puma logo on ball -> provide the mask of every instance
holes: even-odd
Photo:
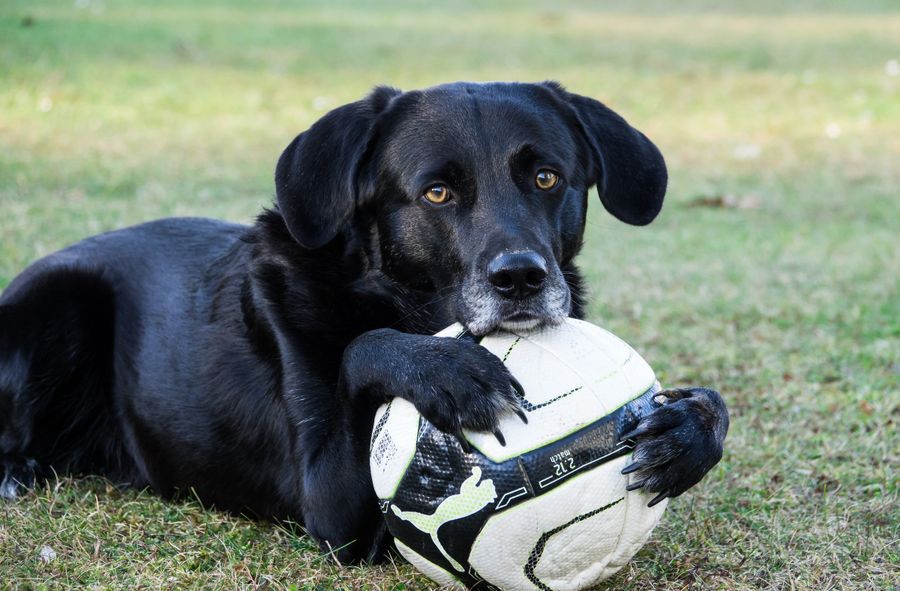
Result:
[[[440,527],[449,522],[473,515],[493,502],[497,495],[493,480],[487,479],[479,483],[482,474],[481,467],[472,467],[472,475],[461,484],[459,493],[448,497],[442,501],[433,514],[429,515],[412,511],[403,511],[395,505],[391,506],[393,513],[401,519],[410,523],[418,529],[429,535],[435,545],[441,553],[457,571],[464,572],[462,565],[448,554],[438,538],[438,531]]]

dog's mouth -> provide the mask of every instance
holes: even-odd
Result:
[[[561,323],[568,316],[569,308],[568,302],[565,306],[536,306],[535,311],[518,311],[485,316],[476,316],[463,323],[473,334],[482,335],[498,330],[503,330],[512,332],[533,330]]]
[[[456,318],[472,333],[481,336],[500,329],[510,331],[526,331],[561,323],[571,312],[571,293],[560,272],[558,278],[554,277],[541,292],[525,299],[511,300],[499,296],[484,282],[469,281],[464,284],[458,299]]]
[[[520,330],[529,330],[553,322],[553,317],[541,317],[529,312],[515,312],[500,320],[499,327],[505,330],[511,331]]]

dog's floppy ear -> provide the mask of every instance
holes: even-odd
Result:
[[[302,246],[309,249],[319,248],[333,239],[352,215],[359,199],[357,177],[363,159],[373,139],[373,128],[378,116],[400,91],[389,87],[378,87],[366,98],[331,111],[290,143],[279,158],[275,173],[276,197],[279,210],[292,237]]]
[[[597,100],[567,92],[560,85],[551,82],[546,84],[574,109],[578,123],[591,151],[588,174],[590,183],[597,185],[598,194],[605,208],[618,219],[633,225],[646,225],[654,219],[661,209],[667,185],[667,169],[663,157],[657,147],[642,133],[629,125],[624,119]]]

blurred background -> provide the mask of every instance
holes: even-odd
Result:
[[[601,99],[653,139],[669,160],[671,178],[666,207],[658,220],[646,229],[623,226],[594,204],[582,259],[592,294],[589,317],[630,341],[655,367],[664,385],[707,384],[721,389],[733,414],[725,459],[700,485],[673,503],[651,542],[609,587],[620,589],[695,588],[889,589],[898,581],[898,437],[900,352],[900,5],[894,0],[802,0],[797,2],[724,0],[569,2],[443,0],[282,2],[260,1],[3,0],[0,6],[0,290],[33,259],[91,234],[164,216],[199,215],[247,222],[273,199],[273,164],[290,140],[324,113],[384,83],[406,90],[454,80],[558,80],[571,90]],[[120,491],[97,479],[64,480],[15,504],[0,505],[0,570],[22,587],[93,585],[120,587],[259,587],[309,589],[427,589],[427,584],[403,564],[342,570],[320,556],[298,526],[276,526],[223,516],[191,502],[165,504],[146,492]]]

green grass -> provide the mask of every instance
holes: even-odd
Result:
[[[900,392],[900,79],[888,61],[900,59],[900,8],[891,0],[775,2],[726,1],[573,3],[563,10],[545,2],[406,1],[389,7],[361,2],[175,2],[5,0],[0,7],[0,288],[30,261],[92,233],[162,216],[201,215],[247,221],[273,198],[271,176],[279,150],[327,109],[357,98],[377,83],[409,88],[458,79],[558,79],[575,91],[602,98],[654,138],[667,156],[672,175],[667,207],[654,226],[626,228],[593,205],[582,263],[594,295],[589,317],[636,345],[666,384],[707,384],[719,387],[731,407],[732,425],[723,462],[697,487],[672,503],[651,541],[607,587],[618,589],[892,589],[900,578],[898,483]],[[148,492],[116,490],[100,479],[61,480],[14,503],[0,504],[0,587],[67,588],[78,585],[118,588],[428,589],[429,585],[402,562],[378,568],[339,569],[299,529],[227,517],[192,502],[164,503]],[[731,195],[749,207],[696,207],[695,198]],[[48,564],[38,559],[44,545],[57,553]]]

